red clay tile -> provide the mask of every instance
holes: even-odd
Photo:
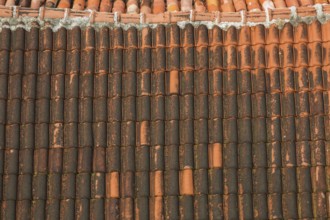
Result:
[[[99,11],[102,12],[110,12],[112,11],[113,3],[112,1],[108,0],[101,0]]]
[[[165,2],[162,0],[155,0],[154,2],[153,0],[152,9],[152,13],[155,14],[159,14],[165,12]]]
[[[286,2],[283,0],[274,0],[275,7],[278,8],[286,8]]]
[[[235,10],[238,11],[246,10],[246,4],[244,0],[234,0],[233,3],[235,7]]]
[[[57,7],[60,8],[70,8],[71,4],[72,3],[68,0],[60,0],[60,1]]]
[[[233,1],[229,0],[224,0],[220,2],[220,7],[222,12],[235,12],[235,10],[234,6]]]
[[[72,9],[79,10],[84,10],[85,8],[85,1],[79,0],[74,0],[73,4]]]
[[[250,11],[260,11],[261,9],[258,1],[256,0],[248,0],[246,1],[247,7],[247,9]]]
[[[195,0],[194,5],[196,13],[197,12],[206,12],[205,2],[204,1],[196,0]]]
[[[87,8],[86,6],[87,9],[96,10],[96,12],[99,8],[100,0],[92,0],[87,2]]]
[[[219,1],[215,0],[207,0],[206,3],[207,10],[210,12],[217,11],[219,11],[219,5],[220,7]]]
[[[289,7],[293,7],[291,6],[298,7],[299,7],[299,4],[297,0],[286,0],[286,5]]]

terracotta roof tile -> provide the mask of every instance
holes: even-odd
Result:
[[[11,0],[4,1],[0,3],[0,4],[9,7],[17,5],[17,6],[37,9],[41,7],[52,8],[72,9],[81,11],[86,9],[94,11],[133,14],[143,13],[146,14],[158,14],[166,12],[189,12],[194,9],[198,13],[219,11],[227,13],[228,12],[242,12],[246,11],[257,12],[270,10],[281,9],[294,6],[295,7],[305,7],[312,6],[316,4],[328,4],[327,0],[318,0],[314,1],[310,0],[274,0],[276,1],[268,0],[233,0],[235,1],[227,0],[223,1],[211,0],[204,1],[196,0],[195,1],[189,0],[184,0],[180,1],[174,0],[158,0],[151,2],[148,0],[139,2],[135,0],[124,1],[122,0],[91,0],[87,1],[77,0],[61,0],[33,1],[22,0],[18,2]],[[156,20],[160,19],[163,20],[162,16],[157,18],[151,18]],[[130,16],[126,17],[130,20]]]
[[[180,28],[175,24],[153,28],[102,28],[97,31],[90,27],[83,29],[77,27],[71,30],[62,28],[55,32],[48,28],[42,29],[35,27],[28,31],[3,29],[0,33],[1,44],[0,75],[0,160],[1,217],[5,219],[25,217],[38,218],[54,217],[99,218],[175,219],[182,218],[284,219],[327,218],[329,212],[327,202],[329,153],[328,92],[328,25],[315,21],[310,24],[301,23],[296,26],[286,23],[282,29],[258,25],[253,27],[229,28],[226,32],[218,27],[210,28],[190,25]]]

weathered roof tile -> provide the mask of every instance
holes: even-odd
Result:
[[[61,216],[100,218],[132,217],[137,218],[176,218],[180,216],[190,218],[325,218],[328,214],[327,204],[328,142],[328,64],[326,60],[327,39],[326,24],[313,23],[294,27],[288,23],[283,29],[255,27],[223,31],[216,27],[207,31],[206,27],[188,25],[182,30],[176,25],[139,29],[103,28],[98,32],[91,28],[67,30],[61,29],[54,34],[50,29],[41,30],[34,28],[31,33],[21,29],[9,32],[5,28],[0,35],[4,39],[11,40],[11,50],[6,46],[1,47],[0,96],[1,103],[0,140],[1,205],[3,218]]]

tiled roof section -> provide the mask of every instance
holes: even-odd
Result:
[[[299,7],[311,6],[315,4],[328,4],[328,0],[252,0],[176,0],[140,0],[142,1],[134,0],[29,0],[22,0],[18,1],[10,0],[1,0],[0,5],[7,6],[13,6],[15,5],[23,7],[29,7],[33,9],[37,9],[42,6],[50,8],[71,8],[77,10],[82,10],[86,9],[104,12],[115,12],[132,14],[143,13],[149,14],[150,13],[156,14],[166,12],[164,11],[173,12],[196,10],[197,12],[214,11],[228,12],[251,11],[261,11],[270,9],[292,7],[292,6]]]
[[[38,219],[54,218],[101,219],[179,219],[325,219],[330,217],[329,170],[330,58],[330,23],[322,24],[316,21],[308,25],[302,22],[297,26],[287,24],[280,30],[273,26],[266,28],[261,25],[224,31],[217,27],[209,29],[202,25],[196,28],[189,24],[181,30],[176,24],[138,30],[132,27],[127,30],[102,28],[98,32],[91,28],[67,30],[63,28],[53,33],[50,28],[40,29],[34,26],[29,33],[21,28],[14,31],[4,28],[0,34],[0,182],[1,219],[27,218]]]
[[[168,12],[157,14],[150,14],[142,13],[138,14],[118,13],[109,13],[99,12],[92,10],[76,10],[70,9],[41,7],[38,9],[34,9],[23,7],[8,7],[0,6],[0,29],[9,27],[13,30],[18,27],[22,27],[29,32],[31,27],[38,25],[42,29],[45,27],[52,27],[52,31],[56,31],[62,27],[69,29],[76,27],[86,28],[86,26],[98,29],[101,27],[122,27],[127,30],[130,27],[135,27],[139,29],[148,26],[152,28],[159,24],[167,25],[170,24],[177,24],[181,27],[188,23],[198,26],[202,23],[210,29],[214,26],[218,26],[222,29],[226,30],[230,27],[255,26],[262,23],[266,28],[275,23],[280,28],[286,23],[290,23],[294,25],[301,22],[310,23],[314,20],[324,23],[330,20],[330,5],[324,5],[318,4],[313,7],[308,6],[306,7],[277,8],[273,10],[259,11],[223,12],[216,11],[212,12],[198,12],[194,10],[187,12]]]

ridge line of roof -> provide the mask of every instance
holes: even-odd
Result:
[[[301,22],[310,23],[315,20],[325,24],[330,18],[330,5],[324,5],[318,4],[311,7],[294,7],[255,12],[213,12],[197,13],[193,11],[189,12],[168,12],[160,14],[126,14],[98,12],[89,10],[82,11],[78,11],[70,9],[48,8],[33,9],[14,6],[10,7],[0,6],[0,31],[4,28],[9,28],[13,30],[19,28],[23,28],[28,31],[33,27],[38,26],[42,28],[51,28],[55,31],[62,27],[69,29],[76,27],[93,27],[96,29],[103,27],[121,27],[125,29],[132,27],[140,28],[149,27],[153,28],[159,25],[167,25],[177,23],[182,29],[186,24],[191,24],[195,26],[205,25],[209,28],[217,26],[225,30],[233,26],[237,28],[248,26],[264,25],[266,27],[275,24],[278,28],[282,28],[284,24],[289,23],[295,25]]]

